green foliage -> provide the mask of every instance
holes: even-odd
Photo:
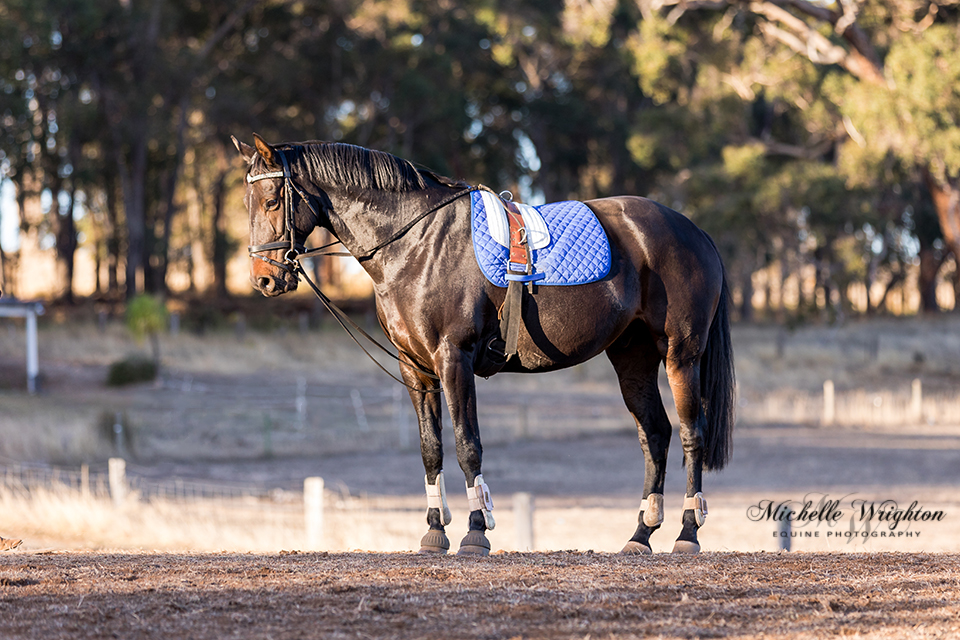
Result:
[[[158,370],[157,361],[138,355],[134,355],[112,363],[109,368],[106,382],[107,386],[122,386],[152,381],[157,378]]]
[[[81,190],[91,213],[77,223],[103,263],[131,265],[126,280],[162,296],[169,266],[187,267],[205,257],[192,250],[198,237],[221,268],[240,245],[225,234],[239,215],[238,174],[223,147],[232,132],[244,139],[253,126],[270,140],[336,139],[393,152],[453,177],[510,189],[521,197],[550,200],[630,193],[653,196],[683,210],[720,240],[731,271],[743,274],[776,263],[799,270],[814,263],[838,282],[872,279],[885,260],[909,261],[912,238],[929,248],[941,239],[922,171],[946,183],[960,175],[960,42],[957,11],[943,8],[928,18],[922,3],[858,2],[857,27],[876,52],[886,84],[866,81],[835,55],[851,51],[851,41],[822,19],[820,3],[666,3],[605,0],[422,2],[418,0],[305,0],[300,2],[106,3],[93,0],[11,0],[0,3],[0,163],[21,189],[28,174],[58,198]],[[127,315],[132,333],[155,343],[167,320],[160,298],[133,297]],[[39,227],[57,231],[57,255],[71,261],[71,216],[52,207]],[[827,56],[810,54],[818,37],[832,47]],[[199,225],[182,212],[198,199]]]
[[[148,294],[139,294],[130,300],[127,306],[125,317],[126,326],[139,341],[152,334],[158,334],[166,329],[168,318],[168,312],[165,304],[160,297]]]

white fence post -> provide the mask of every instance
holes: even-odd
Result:
[[[516,536],[516,547],[518,551],[531,551],[534,547],[533,518],[534,507],[532,494],[525,492],[518,492],[513,495],[513,506]]]
[[[825,427],[833,424],[835,420],[835,388],[832,380],[826,380],[823,385],[823,397],[824,401],[822,422]]]
[[[306,413],[307,405],[306,392],[307,382],[305,377],[298,377],[297,380],[296,406],[297,418],[297,430],[301,430],[305,427],[306,421]]]
[[[114,506],[121,507],[126,498],[127,492],[127,486],[125,472],[125,460],[121,458],[110,458],[108,462],[108,469],[110,493]]]
[[[922,389],[922,381],[918,378],[913,380],[912,384],[911,401],[910,414],[912,420],[918,424],[923,422]]]
[[[37,381],[39,373],[38,352],[37,320],[35,312],[31,311],[26,317],[26,337],[27,359],[26,367],[27,371],[27,383],[28,393],[33,394],[37,393]]]
[[[324,480],[320,477],[312,477],[304,479],[304,510],[306,535],[305,546],[307,551],[317,551],[323,547],[324,509]]]

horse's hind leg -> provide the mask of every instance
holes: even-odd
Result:
[[[636,423],[645,461],[645,476],[642,502],[637,530],[621,552],[631,554],[647,554],[652,553],[648,538],[661,525],[663,518],[663,497],[667,457],[671,434],[671,425],[663,407],[658,385],[658,375],[661,358],[656,345],[645,326],[636,323],[606,351],[617,373],[624,401]]]
[[[666,360],[666,371],[680,420],[680,434],[687,474],[687,488],[683,507],[682,528],[674,547],[674,553],[697,553],[701,549],[696,534],[706,515],[706,504],[702,494],[702,475],[704,459],[704,442],[703,433],[706,423],[701,401],[700,374],[701,340],[671,341]]]

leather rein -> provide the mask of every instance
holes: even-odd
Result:
[[[282,151],[274,149],[279,156],[283,166],[283,170],[245,176],[247,183],[251,184],[260,180],[282,178],[284,195],[284,228],[282,240],[255,245],[248,245],[248,254],[253,258],[259,259],[281,269],[294,276],[297,280],[304,279],[324,306],[353,340],[374,363],[389,376],[409,389],[423,393],[439,393],[443,388],[422,389],[409,385],[386,369],[359,341],[353,331],[359,332],[362,336],[400,364],[432,379],[440,380],[435,374],[403,360],[385,347],[351,319],[324,294],[303,268],[301,260],[313,256],[355,257],[360,262],[370,259],[376,252],[400,238],[426,217],[471,192],[484,187],[468,187],[452,194],[418,215],[384,241],[358,255],[344,251],[324,251],[335,244],[341,244],[339,240],[310,250],[296,240],[297,232],[293,196],[294,190],[308,206],[318,226],[322,218],[308,196],[293,179],[288,161]],[[261,254],[267,251],[284,250],[283,263]],[[398,348],[399,353],[411,357]]]

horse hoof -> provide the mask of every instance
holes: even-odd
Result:
[[[463,538],[457,555],[462,556],[477,556],[484,557],[489,555],[491,546],[489,541],[482,531],[472,530]]]
[[[620,555],[651,555],[652,551],[651,547],[635,541],[629,541],[620,552]]]
[[[420,554],[446,554],[450,547],[449,540],[443,531],[435,530],[430,530],[425,534],[421,540],[421,547],[419,551]]]
[[[700,545],[697,543],[684,540],[676,540],[672,553],[677,554],[696,554],[700,552]]]

